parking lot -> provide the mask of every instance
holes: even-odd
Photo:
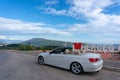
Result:
[[[101,70],[100,72],[96,73],[84,73],[80,75],[76,75],[72,73],[68,70],[66,70],[62,69],[47,65],[38,65],[37,62],[37,57],[32,55],[21,54],[22,52],[17,53],[13,51],[12,52],[8,51],[0,51],[0,80],[119,80],[120,78],[120,73],[118,72],[109,71],[105,70]]]

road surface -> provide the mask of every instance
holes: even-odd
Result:
[[[62,69],[46,65],[38,65],[37,62],[37,57],[35,56],[29,55],[18,53],[6,51],[0,51],[0,80],[120,80],[120,73],[116,72],[109,71],[103,70],[99,71],[101,72],[95,73],[85,73],[80,75],[76,75],[67,70]]]

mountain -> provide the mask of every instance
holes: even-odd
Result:
[[[0,44],[12,44],[21,43],[23,41],[19,40],[12,40],[4,39],[0,39]]]
[[[67,46],[72,46],[72,43],[71,42],[67,42],[63,41],[52,40],[41,38],[35,38],[22,42],[22,44],[28,45],[32,45],[37,47],[44,46],[64,46],[62,45],[67,44]]]

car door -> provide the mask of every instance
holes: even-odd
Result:
[[[71,61],[71,59],[70,58],[72,57],[68,57],[72,55],[67,54],[51,54],[49,58],[49,63],[52,65],[63,68],[69,69]]]
[[[61,67],[62,64],[63,66],[64,60],[64,54],[62,54],[62,49],[60,48],[58,49],[57,49],[49,53],[49,54],[46,58],[46,63],[52,65],[56,66]]]

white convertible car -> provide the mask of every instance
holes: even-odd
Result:
[[[79,74],[85,72],[96,72],[102,69],[103,63],[103,61],[100,54],[90,53],[83,53],[77,54],[74,52],[69,52],[73,49],[69,47],[60,47],[53,50],[54,51],[48,52],[40,53],[38,57],[38,64],[47,64],[62,68],[70,70],[75,74]]]

